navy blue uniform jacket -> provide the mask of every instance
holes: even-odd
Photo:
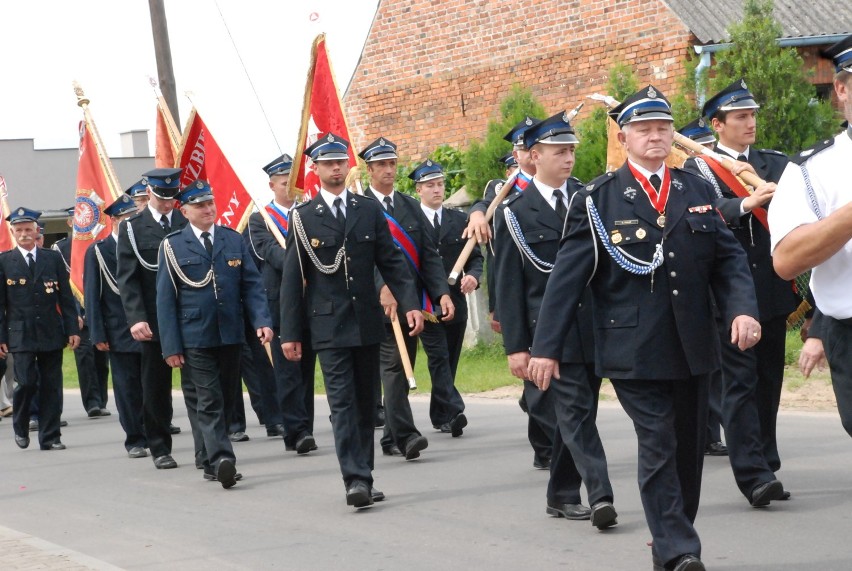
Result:
[[[711,303],[711,289],[727,325],[738,315],[758,316],[754,290],[743,249],[713,206],[716,197],[708,181],[680,169],[671,169],[671,186],[664,230],[655,223],[659,216],[626,165],[599,178],[575,196],[568,217],[568,229],[546,288],[531,355],[559,359],[563,339],[586,284],[590,282],[594,306],[596,372],[600,377],[623,379],[677,379],[711,372],[719,367],[715,320]],[[663,243],[663,265],[654,272],[653,288],[650,276],[638,276],[620,268],[604,248],[600,237],[591,227],[585,197],[590,196],[603,222],[605,234],[610,240],[616,231],[621,237],[619,244],[627,255],[650,262],[657,244]]]
[[[119,352],[141,352],[141,344],[132,338],[120,294],[113,292],[108,280],[114,280],[117,272],[117,242],[111,233],[107,238],[101,240],[90,246],[86,252],[84,262],[84,299],[87,310],[86,317],[92,344],[109,343],[110,351]],[[98,251],[103,261],[103,269],[97,255]],[[108,278],[105,274],[112,276]]]
[[[0,343],[7,344],[10,352],[41,352],[59,350],[65,347],[69,336],[79,334],[74,297],[71,292],[68,273],[59,253],[48,249],[38,248],[35,258],[35,268],[32,275],[25,259],[17,247],[0,255]]]
[[[253,329],[272,326],[260,275],[240,234],[226,227],[216,226],[213,238],[213,254],[212,259],[188,223],[182,230],[169,234],[166,238],[172,248],[179,267],[190,281],[201,282],[213,264],[214,280],[199,289],[183,282],[166,263],[164,246],[160,248],[157,278],[157,300],[160,335],[164,358],[183,353],[185,348],[206,348],[243,343],[245,327],[244,310]]]

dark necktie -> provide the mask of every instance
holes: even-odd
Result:
[[[393,205],[390,197],[388,196],[387,196],[383,198],[383,201],[385,205],[385,210],[392,218],[394,213],[393,209]]]
[[[162,227],[167,234],[170,232],[170,225],[168,217],[164,214],[163,214],[161,218],[160,223]]]
[[[34,270],[35,262],[33,254],[30,252],[31,253],[27,253],[27,263],[31,278],[34,274]]]
[[[341,226],[341,227],[345,227],[345,217],[342,208],[342,200],[339,196],[334,200],[333,204],[335,211],[335,215],[337,220]]]
[[[556,200],[555,210],[560,219],[564,222],[567,215],[567,210],[564,201],[564,195],[561,189],[556,189],[552,192]]]
[[[440,222],[439,217],[437,212],[435,212],[433,220],[434,232],[434,236],[436,244],[439,242],[440,230]]]
[[[655,174],[654,174],[650,176],[649,181],[655,190],[659,192],[661,183],[661,180],[659,176]]]
[[[743,154],[739,154],[737,158],[738,161],[743,162],[748,162],[748,158]]]
[[[212,257],[213,247],[210,233],[205,231],[201,233],[201,237],[203,241],[206,250],[208,254]]]

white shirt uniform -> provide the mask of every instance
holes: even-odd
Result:
[[[852,201],[852,185],[847,167],[852,159],[852,131],[847,130],[837,135],[832,146],[816,151],[802,163],[807,170],[814,193],[816,204],[822,217],[826,217]],[[820,220],[811,201],[800,165],[791,162],[786,168],[778,184],[768,212],[772,252],[783,238],[798,226]],[[821,312],[836,319],[852,318],[852,291],[849,286],[852,281],[852,240],[836,253],[813,270],[810,284],[812,293]],[[800,157],[809,152],[804,150]]]

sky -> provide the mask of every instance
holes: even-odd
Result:
[[[311,44],[317,34],[326,32],[328,49],[341,98],[355,69],[379,0],[164,0],[179,104],[180,126],[184,125],[193,103],[249,192],[267,188],[268,178],[260,168],[283,152],[295,152]],[[1,108],[0,139],[34,139],[35,149],[77,147],[77,125],[82,116],[71,85],[76,79],[91,102],[89,108],[110,156],[122,156],[120,132],[148,129],[153,152],[156,100],[148,78],[157,76],[148,0],[5,0],[0,3],[0,72],[4,86],[0,91]],[[136,181],[119,181],[126,187]]]

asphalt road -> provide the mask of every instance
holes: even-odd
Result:
[[[602,403],[599,421],[616,496],[620,525],[603,533],[586,522],[570,522],[544,515],[547,473],[532,469],[532,452],[526,440],[526,418],[514,401],[467,397],[469,426],[458,440],[430,429],[427,399],[413,398],[414,417],[431,444],[418,461],[376,456],[375,480],[388,499],[359,513],[346,506],[323,397],[317,399],[317,452],[301,458],[285,450],[281,439],[267,438],[253,417],[250,422],[251,441],[234,444],[243,480],[230,490],[202,480],[201,471],[194,468],[191,437],[181,397],[175,396],[176,423],[185,431],[175,437],[174,455],[180,466],[177,470],[156,471],[150,459],[127,459],[117,416],[88,420],[78,405],[79,395],[66,394],[65,452],[39,451],[34,439],[30,449],[20,450],[14,445],[10,419],[0,422],[0,525],[76,552],[89,560],[132,570],[175,569],[355,569],[432,570],[603,569],[651,569],[649,538],[636,485],[636,442],[631,423],[616,403]],[[708,569],[753,570],[852,569],[852,444],[835,413],[780,413],[779,437],[783,466],[779,476],[794,498],[765,509],[752,509],[737,490],[726,458],[707,458],[698,525]],[[0,540],[0,568],[11,568],[6,561]]]

